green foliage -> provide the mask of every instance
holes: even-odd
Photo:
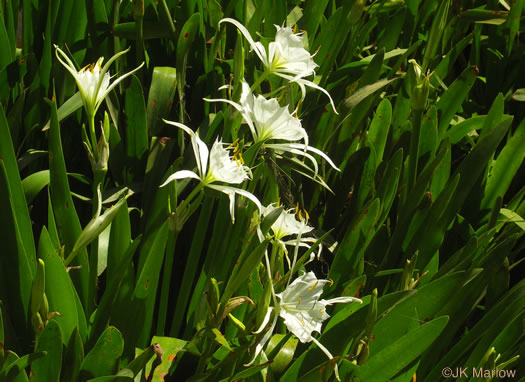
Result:
[[[523,377],[525,286],[522,278],[525,231],[525,188],[523,183],[525,148],[523,44],[520,40],[524,1],[271,0],[92,1],[0,0],[0,271],[0,381],[160,381],[166,379],[200,381],[305,381],[348,380],[377,381],[440,380],[444,367],[513,370]],[[305,332],[321,303],[346,302],[325,308],[330,316],[305,344],[288,320],[283,325],[283,294],[302,273],[314,270],[325,289],[310,308],[297,306]],[[56,43],[87,77],[98,70],[94,62],[120,54],[110,67],[111,82],[146,63],[109,92],[92,122],[84,109],[77,83],[53,55]],[[266,119],[268,127],[277,120],[284,131],[297,122],[304,130],[299,140],[281,136],[257,140],[257,112],[247,112],[244,78],[256,97],[274,98],[283,110],[281,117]],[[286,72],[286,52],[274,50],[275,25],[295,28],[316,65],[315,74]],[[250,167],[250,180],[224,181],[224,167],[242,168]],[[219,156],[212,146],[219,139],[232,161],[218,169],[211,164]],[[190,135],[163,120],[184,123],[196,136]],[[264,62],[263,54],[277,53],[278,60]],[[303,227],[280,237],[279,229]],[[241,30],[223,18],[236,20],[247,29]],[[193,153],[211,151],[209,160]],[[285,111],[298,119],[283,121]],[[162,185],[174,173],[177,179]]]

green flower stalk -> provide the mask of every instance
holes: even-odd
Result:
[[[418,168],[419,146],[421,131],[421,124],[422,116],[426,108],[430,85],[429,79],[431,74],[425,76],[422,69],[413,58],[409,62],[411,65],[408,73],[411,86],[411,106],[413,114],[412,127],[412,131],[410,145],[408,169],[408,185],[407,190],[412,189],[414,186],[416,181]],[[406,192],[403,199],[406,200]]]

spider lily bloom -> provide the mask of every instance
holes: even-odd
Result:
[[[144,64],[144,62],[136,68],[129,72],[118,78],[110,84],[110,75],[108,71],[110,65],[120,56],[128,52],[130,48],[116,54],[102,67],[104,58],[100,57],[96,63],[88,65],[78,71],[74,64],[66,54],[55,44],[56,56],[60,63],[69,71],[76,81],[84,106],[89,117],[93,118],[98,108],[106,96],[123,80],[140,69]]]
[[[303,343],[313,342],[331,359],[333,358],[332,354],[311,334],[315,332],[321,333],[321,328],[324,321],[330,317],[326,312],[326,306],[336,303],[345,303],[356,302],[363,303],[360,299],[352,297],[339,297],[327,300],[320,299],[324,285],[333,283],[329,280],[319,279],[311,271],[302,275],[289,284],[283,292],[276,295],[279,300],[276,307],[269,308],[260,328],[256,333],[262,332],[270,320],[273,310],[276,313],[269,330],[256,346],[256,353],[253,362],[271,336],[276,325],[279,315],[283,320],[288,330],[292,333]],[[335,371],[337,379],[339,380],[338,369],[335,364]]]
[[[246,27],[236,20],[229,18],[224,18],[218,23],[227,22],[235,25],[248,41],[252,49],[260,59],[265,67],[265,73],[271,73],[298,84],[301,89],[302,96],[301,100],[305,98],[305,85],[321,91],[328,96],[332,107],[335,113],[338,114],[330,94],[324,89],[311,81],[303,78],[315,74],[315,70],[318,66],[312,59],[313,56],[304,48],[304,45],[302,33],[295,34],[290,27],[282,27],[275,25],[276,29],[275,41],[269,43],[267,51],[262,43],[254,41]]]
[[[167,123],[180,128],[190,135],[193,149],[197,164],[197,168],[198,174],[192,171],[186,170],[178,171],[169,176],[165,182],[160,187],[164,186],[172,181],[177,179],[192,178],[199,180],[202,186],[214,189],[228,195],[230,200],[230,212],[233,222],[235,221],[234,208],[236,194],[242,195],[254,202],[260,211],[262,211],[262,205],[254,195],[247,191],[235,187],[213,184],[216,182],[222,182],[232,184],[239,184],[251,177],[251,172],[249,168],[243,165],[242,157],[237,153],[232,157],[221,141],[216,140],[210,151],[207,146],[194,131],[182,124],[164,120]]]
[[[288,209],[290,210],[283,210],[277,220],[272,224],[271,229],[274,235],[274,239],[283,249],[290,268],[292,267],[288,255],[286,245],[297,246],[309,248],[312,246],[308,243],[315,243],[317,240],[313,237],[303,237],[301,235],[312,231],[313,227],[309,226],[306,221],[307,217],[303,218],[301,217],[302,213],[298,210]],[[273,203],[263,208],[262,213],[264,217],[268,215],[279,207]],[[316,256],[319,257],[322,249],[322,245],[319,245],[319,251]],[[258,230],[259,239],[263,241],[262,233]],[[285,238],[293,235],[297,238],[285,240]],[[310,260],[311,262],[316,255],[313,253]],[[300,216],[298,221],[296,216]]]
[[[204,99],[209,102],[225,102],[231,105],[242,114],[243,118],[248,125],[255,143],[262,142],[262,147],[270,148],[279,152],[289,152],[294,154],[301,155],[311,161],[314,167],[315,175],[318,171],[318,164],[314,157],[306,151],[315,153],[323,158],[335,169],[339,171],[337,167],[324,152],[308,145],[308,136],[299,119],[295,117],[289,112],[287,107],[281,107],[277,99],[273,98],[268,100],[261,95],[254,96],[247,82],[243,79],[240,104],[226,99]],[[286,140],[286,143],[267,143],[273,140]],[[294,143],[303,139],[305,143]]]

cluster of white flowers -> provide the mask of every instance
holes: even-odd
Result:
[[[278,317],[282,317],[287,328],[291,332],[303,343],[314,342],[332,360],[332,354],[311,333],[321,331],[322,323],[330,317],[326,312],[326,306],[336,303],[362,302],[355,297],[342,297],[326,300],[320,299],[324,286],[331,281],[318,279],[313,272],[304,273],[291,282],[297,258],[297,251],[300,246],[310,248],[316,241],[315,237],[303,236],[314,229],[307,224],[307,217],[297,219],[297,215],[292,209],[282,211],[271,227],[273,243],[282,249],[286,256],[290,273],[287,286],[281,293],[275,294],[272,284],[271,286],[274,304],[267,311],[261,326],[254,334],[262,333],[268,326],[273,315],[273,320],[266,332],[258,341],[250,365],[256,361],[273,334]],[[243,78],[242,91],[239,103],[226,99],[204,99],[209,102],[224,102],[233,106],[242,116],[249,128],[254,143],[278,153],[286,152],[306,158],[313,164],[313,170],[316,177],[318,172],[318,164],[312,153],[317,154],[328,162],[334,169],[339,170],[327,155],[310,145],[306,130],[301,126],[301,121],[290,113],[288,106],[281,106],[276,98],[267,99],[261,95],[254,95],[248,83]],[[180,128],[190,135],[197,163],[198,174],[187,170],[178,171],[168,177],[163,186],[176,179],[191,178],[198,179],[203,186],[216,189],[229,195],[232,220],[234,216],[234,194],[241,194],[255,203],[264,217],[278,208],[274,202],[263,208],[255,195],[239,188],[213,184],[215,182],[238,184],[251,177],[250,169],[235,155],[232,157],[220,141],[216,141],[210,151],[198,135],[186,126],[179,123],[167,121],[165,122]],[[293,34],[291,28],[276,26],[277,30],[275,41],[270,43],[267,51],[260,42],[254,42],[246,28],[236,20],[226,18],[220,21],[232,23],[240,30],[262,62],[267,74],[274,74],[298,84],[305,98],[305,85],[320,90],[328,95],[331,104],[335,112],[333,101],[327,91],[304,78],[313,74],[317,66],[309,53],[304,47],[302,34]],[[270,263],[267,252],[265,256],[269,283],[272,283],[272,273],[270,269]],[[293,261],[288,258],[287,246],[295,246]],[[264,239],[262,231],[258,230],[260,241]],[[338,379],[337,364],[334,371]]]
[[[332,360],[332,355],[311,333],[321,331],[322,323],[330,317],[326,312],[326,306],[336,303],[362,302],[355,297],[342,297],[326,300],[320,299],[324,286],[332,281],[318,279],[313,272],[305,273],[290,283],[297,258],[297,250],[301,246],[310,248],[310,244],[316,242],[315,238],[302,236],[314,230],[307,223],[307,217],[297,219],[297,214],[292,210],[283,210],[271,227],[274,242],[282,248],[287,258],[290,274],[286,288],[276,295],[271,284],[274,304],[268,310],[260,327],[254,334],[260,334],[267,328],[273,314],[273,320],[266,332],[257,342],[254,355],[248,366],[256,361],[273,334],[278,318],[282,317],[287,328],[291,332],[303,343],[314,342]],[[267,99],[261,95],[254,95],[248,83],[243,78],[242,91],[239,103],[226,99],[205,99],[210,102],[224,102],[233,106],[242,116],[249,128],[254,142],[279,153],[284,152],[302,156],[313,163],[315,177],[319,166],[311,153],[317,154],[327,161],[334,169],[339,170],[326,154],[315,148],[310,146],[308,136],[299,119],[292,115],[287,106],[282,107],[276,98]],[[303,78],[314,74],[317,67],[310,54],[304,47],[303,36],[292,32],[291,28],[277,26],[275,41],[269,43],[268,50],[259,42],[254,41],[246,28],[236,20],[227,18],[219,21],[232,23],[240,30],[264,65],[266,74],[274,74],[299,85],[304,100],[306,86],[320,90],[328,96],[335,112],[335,106],[328,92],[312,82]],[[273,203],[263,208],[262,212],[265,217],[279,207]],[[289,244],[295,247],[294,260],[290,262],[286,248]],[[267,252],[265,256],[268,275],[268,282],[272,283],[272,273],[270,269],[270,263]],[[335,375],[339,379],[337,364],[335,364]],[[261,231],[259,239],[263,239]]]
[[[303,236],[314,229],[308,225],[307,216],[297,219],[297,213],[292,210],[283,210],[271,227],[272,241],[285,253],[290,271],[287,286],[281,293],[274,293],[269,259],[266,253],[266,265],[274,303],[268,310],[260,327],[254,334],[263,333],[273,316],[273,321],[263,336],[258,340],[251,364],[257,360],[274,331],[278,317],[282,317],[287,328],[303,343],[314,342],[332,360],[332,355],[311,333],[321,333],[322,323],[330,317],[326,312],[326,306],[336,303],[347,303],[361,300],[351,297],[342,297],[326,300],[320,299],[324,286],[331,281],[317,278],[313,272],[305,273],[291,281],[296,263],[298,247],[309,247],[317,240],[310,236]],[[277,98],[266,99],[263,95],[254,95],[248,83],[243,78],[242,91],[239,103],[226,99],[205,99],[209,102],[225,102],[239,111],[250,130],[254,143],[278,153],[285,152],[303,157],[312,163],[314,176],[318,176],[318,163],[312,154],[319,155],[335,169],[340,170],[325,153],[309,145],[308,135],[300,120],[289,112],[289,106],[281,106]],[[210,149],[192,129],[181,123],[164,121],[181,129],[190,136],[196,163],[197,171],[181,170],[169,175],[161,187],[175,180],[190,178],[199,180],[199,189],[206,187],[228,194],[230,201],[230,214],[234,223],[235,195],[241,195],[252,201],[258,208],[260,215],[267,216],[278,208],[274,202],[264,208],[256,196],[242,188],[230,186],[241,184],[252,176],[250,168],[245,165],[238,147],[234,144],[227,146],[218,138]],[[236,26],[247,40],[264,65],[264,76],[276,75],[298,85],[301,89],[302,101],[306,96],[305,86],[319,90],[328,96],[333,110],[337,113],[333,100],[327,91],[305,78],[314,74],[318,65],[313,61],[313,57],[304,47],[303,35],[294,33],[290,27],[276,26],[275,40],[265,48],[261,42],[255,42],[246,28],[235,19],[225,18],[218,23],[228,22]],[[109,65],[128,50],[124,51],[112,57],[106,65],[102,67],[103,58],[78,71],[73,63],[61,49],[55,46],[57,58],[75,78],[88,116],[93,117],[103,100],[118,83],[138,70],[142,65],[110,83]],[[288,258],[287,246],[293,246],[295,250],[293,261]],[[263,241],[262,233],[259,229],[259,238]],[[338,373],[335,365],[336,378]]]

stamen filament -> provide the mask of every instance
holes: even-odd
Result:
[[[308,288],[309,291],[312,291],[318,284],[318,280],[317,280],[312,287]]]

